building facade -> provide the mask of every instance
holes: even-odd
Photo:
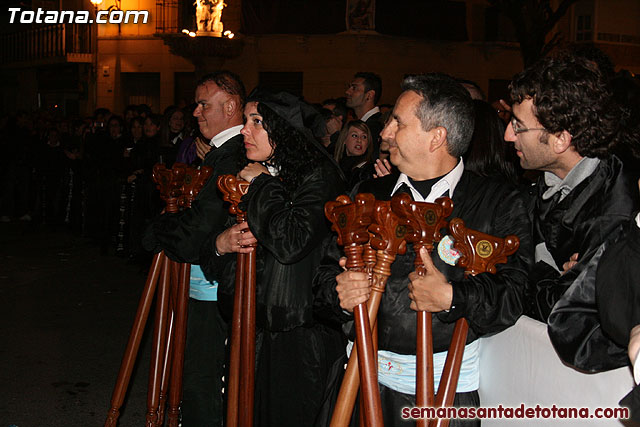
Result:
[[[404,74],[439,71],[477,82],[491,100],[506,96],[506,84],[523,66],[513,24],[486,0],[467,0],[435,2],[378,0],[357,17],[357,0],[275,0],[271,2],[252,0],[227,0],[221,19],[225,30],[233,33],[235,37],[203,35],[198,30],[196,7],[191,0],[104,0],[95,5],[88,0],[32,0],[32,9],[88,11],[93,19],[98,12],[148,11],[148,22],[111,24],[27,23],[6,25],[0,35],[1,108],[5,113],[15,109],[58,108],[67,115],[89,115],[97,107],[105,107],[120,113],[127,104],[147,104],[158,114],[171,104],[189,104],[192,100],[195,81],[204,73],[220,68],[230,69],[241,76],[249,89],[259,84],[266,84],[302,95],[311,102],[342,96],[347,83],[355,72],[364,70],[377,72],[383,79],[382,103],[392,103],[400,92],[399,84]],[[551,33],[560,33],[562,41],[594,44],[610,56],[617,67],[640,73],[640,3],[636,0],[579,0],[571,7]]]

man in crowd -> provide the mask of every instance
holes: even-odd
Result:
[[[377,106],[382,93],[382,83],[380,78],[377,74],[369,72],[357,72],[350,83],[345,93],[346,99],[346,106],[353,109],[357,119],[364,121],[370,129],[374,146],[374,153],[377,157],[380,143],[379,139],[380,133],[384,125],[382,122],[380,110]]]
[[[595,63],[568,53],[556,58],[546,58],[514,77],[510,87],[513,102],[512,117],[505,134],[505,139],[513,142],[523,168],[543,172],[533,192],[532,222],[535,263],[529,278],[531,292],[527,314],[547,323],[551,341],[562,360],[580,369],[590,371],[610,369],[625,365],[627,361],[624,349],[615,344],[602,330],[596,307],[595,277],[598,264],[604,250],[624,233],[625,226],[639,205],[635,182],[625,170],[620,159],[610,154],[610,150],[619,140],[619,110],[613,102],[608,87]]]
[[[176,261],[191,263],[190,294],[184,367],[182,413],[182,425],[186,427],[207,425],[222,426],[223,406],[221,393],[224,358],[224,341],[226,337],[226,325],[219,314],[217,304],[217,283],[207,281],[198,265],[201,244],[211,232],[223,230],[229,214],[223,205],[222,197],[217,189],[217,178],[221,175],[237,173],[243,154],[243,138],[240,134],[243,124],[243,106],[245,98],[245,90],[239,76],[227,71],[219,71],[204,76],[197,85],[195,97],[198,105],[193,114],[197,119],[201,134],[209,142],[198,147],[199,155],[204,156],[203,165],[213,168],[213,173],[192,204],[191,208],[176,214],[164,214],[150,225],[144,239],[145,249],[157,252],[163,249],[168,257]]]
[[[400,172],[361,183],[358,193],[373,193],[378,200],[387,200],[397,192],[409,192],[415,201],[433,202],[438,197],[447,196],[453,199],[454,209],[450,218],[462,217],[467,227],[500,237],[514,234],[520,238],[520,249],[504,264],[498,265],[496,274],[484,273],[464,278],[464,269],[442,259],[435,249],[430,256],[425,250],[416,254],[410,244],[406,253],[397,257],[383,295],[377,322],[379,334],[378,366],[386,366],[378,371],[385,425],[399,425],[401,418],[401,408],[415,406],[416,310],[434,312],[433,323],[435,378],[437,388],[456,320],[464,317],[470,325],[454,406],[478,406],[479,363],[477,338],[484,334],[501,331],[514,323],[523,312],[526,277],[531,251],[530,230],[525,201],[515,189],[502,182],[480,177],[465,169],[461,156],[467,148],[474,129],[474,113],[472,100],[466,90],[451,77],[441,74],[428,74],[405,79],[391,116],[380,136],[389,146],[391,162]],[[341,270],[338,261],[340,252],[337,247],[331,247],[316,277],[318,288],[318,309],[325,309],[332,304],[350,312],[358,304],[366,302],[371,292],[366,273]],[[416,275],[414,263],[417,254],[423,259],[427,273],[423,276]],[[353,321],[344,325],[349,337],[353,340]],[[475,420],[463,425],[479,425],[479,421]],[[344,316],[342,310],[336,310],[337,317]],[[451,425],[460,425],[456,419]]]

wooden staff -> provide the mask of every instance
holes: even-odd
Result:
[[[516,252],[519,246],[519,240],[515,235],[510,235],[504,238],[500,238],[474,230],[466,228],[462,219],[456,218],[450,221],[449,229],[455,240],[454,247],[460,252],[461,256],[457,262],[458,266],[465,268],[465,276],[474,275],[485,272],[496,273],[496,264],[506,262],[508,256]],[[436,407],[449,407],[453,405],[465,345],[468,331],[468,322],[462,317],[456,323],[452,339],[441,378],[435,403]],[[441,419],[431,420],[430,426],[448,427],[450,419]]]
[[[172,262],[161,252],[155,255],[142,294],[112,396],[110,409],[104,426],[116,426],[135,362],[152,303],[159,282],[161,283],[156,310],[156,321],[154,327],[154,343],[152,347],[152,359],[150,373],[148,394],[147,425],[159,425],[163,414],[161,398],[166,391],[168,368],[167,354],[172,354],[173,365],[172,372],[176,379],[171,381],[171,393],[178,393],[176,409],[170,408],[169,425],[178,425],[172,419],[171,411],[176,412],[182,389],[181,385],[182,365],[184,349],[184,335],[174,331],[182,330],[186,323],[186,306],[178,299],[169,315],[169,298],[171,282],[188,298],[188,263],[182,266],[181,280],[171,280]],[[166,203],[166,212],[173,213],[178,212],[179,207],[189,207],[191,202],[187,203],[182,199],[183,194],[192,200],[212,173],[212,169],[206,166],[198,171],[177,163],[173,169],[168,169],[163,165],[154,165],[153,178],[157,185],[161,197]],[[175,342],[176,349],[169,352],[170,342]],[[192,176],[191,182],[185,184],[186,176]],[[174,318],[177,320],[168,322],[166,318]],[[176,336],[173,340],[170,336]]]
[[[369,266],[372,285],[372,293],[367,303],[368,313],[371,327],[375,332],[377,316],[381,298],[385,288],[387,279],[390,275],[390,267],[398,253],[403,254],[406,250],[406,244],[404,240],[405,227],[400,223],[399,218],[392,212],[389,201],[376,201],[371,224],[368,229],[372,235],[370,242],[371,250],[364,249],[364,264]],[[358,347],[354,346],[348,362],[331,421],[331,426],[348,426],[359,386],[358,377]],[[377,348],[377,337],[373,332],[374,342]]]
[[[163,251],[154,256],[148,277],[142,294],[116,382],[112,396],[110,409],[104,426],[116,426],[129,382],[149,313],[158,282],[165,282],[159,277],[168,272],[167,259]],[[178,212],[178,198],[184,178],[184,170],[174,172],[165,168],[164,165],[155,165],[152,178],[156,181],[162,199],[166,202],[166,212]],[[160,340],[164,326],[156,323],[155,327],[148,397],[147,420],[151,423],[157,422],[157,409],[159,404],[160,372],[160,349],[164,346]],[[160,319],[156,318],[156,322],[163,319],[156,307]]]
[[[362,257],[364,246],[369,240],[367,229],[372,220],[371,216],[375,205],[375,200],[372,194],[358,194],[353,202],[346,196],[339,196],[335,202],[326,202],[325,207],[325,215],[332,224],[332,228],[338,235],[338,244],[344,247],[344,251],[347,258],[346,269],[353,271],[364,271],[365,264]],[[377,366],[374,352],[369,319],[366,309],[366,303],[361,303],[354,308],[354,312],[356,339],[356,347],[360,349],[357,356],[360,369],[360,380],[362,384],[362,398],[365,424],[369,426],[382,426],[382,413],[379,393],[377,383]]]
[[[413,201],[409,195],[403,193],[395,196],[392,200],[392,208],[411,230],[406,236],[406,240],[413,243],[415,254],[414,264],[417,274],[425,275],[425,271],[420,254],[420,249],[425,248],[430,255],[434,247],[434,243],[440,241],[442,237],[440,230],[448,225],[446,219],[453,211],[453,202],[447,197],[438,198],[435,203],[417,202]],[[417,311],[416,371],[416,406],[420,407],[433,406],[434,400],[433,344],[432,333],[432,313],[424,311]],[[427,419],[416,420],[418,426],[427,426]]]
[[[177,427],[179,423],[179,406],[182,399],[184,354],[186,342],[187,317],[190,283],[190,275],[191,265],[187,263],[176,264],[179,272],[172,313],[175,323],[170,334],[171,359],[169,396],[168,421],[169,427]],[[213,172],[212,167],[203,167],[198,169],[185,166],[184,182],[181,191],[181,196],[178,200],[178,205],[184,209],[189,209],[194,199],[210,178]],[[182,164],[174,164],[174,169],[178,167]]]
[[[246,254],[242,253],[237,253],[236,274],[236,281],[231,331],[229,378],[227,400],[227,426],[231,427],[252,425],[253,419],[255,368],[255,307],[256,303],[255,288],[255,251]],[[247,191],[249,183],[232,175],[219,176],[217,184],[223,195],[224,200],[230,203],[229,213],[236,215],[237,223],[246,222],[246,214],[238,208],[241,198]]]

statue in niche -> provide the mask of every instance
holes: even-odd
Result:
[[[219,36],[222,34],[223,28],[223,23],[221,22],[222,10],[226,5],[223,0],[196,0],[194,4],[196,7],[196,18],[198,30],[199,33],[213,33]]]
[[[218,33],[223,33],[223,24],[221,21],[222,11],[226,4],[221,0],[215,0],[212,9],[212,13],[213,17],[212,20],[211,31]]]

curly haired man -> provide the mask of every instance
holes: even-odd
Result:
[[[595,277],[599,260],[605,249],[625,233],[625,225],[638,207],[636,181],[623,166],[622,161],[610,152],[622,140],[621,111],[614,102],[607,84],[596,64],[583,58],[568,54],[555,58],[546,58],[515,76],[510,86],[513,103],[512,118],[505,133],[505,140],[513,142],[523,169],[543,171],[532,191],[532,219],[535,250],[535,264],[529,276],[530,296],[527,314],[547,323],[551,341],[563,361],[579,369],[592,372],[624,366],[627,362],[626,350],[614,343],[602,330],[596,304]]]

